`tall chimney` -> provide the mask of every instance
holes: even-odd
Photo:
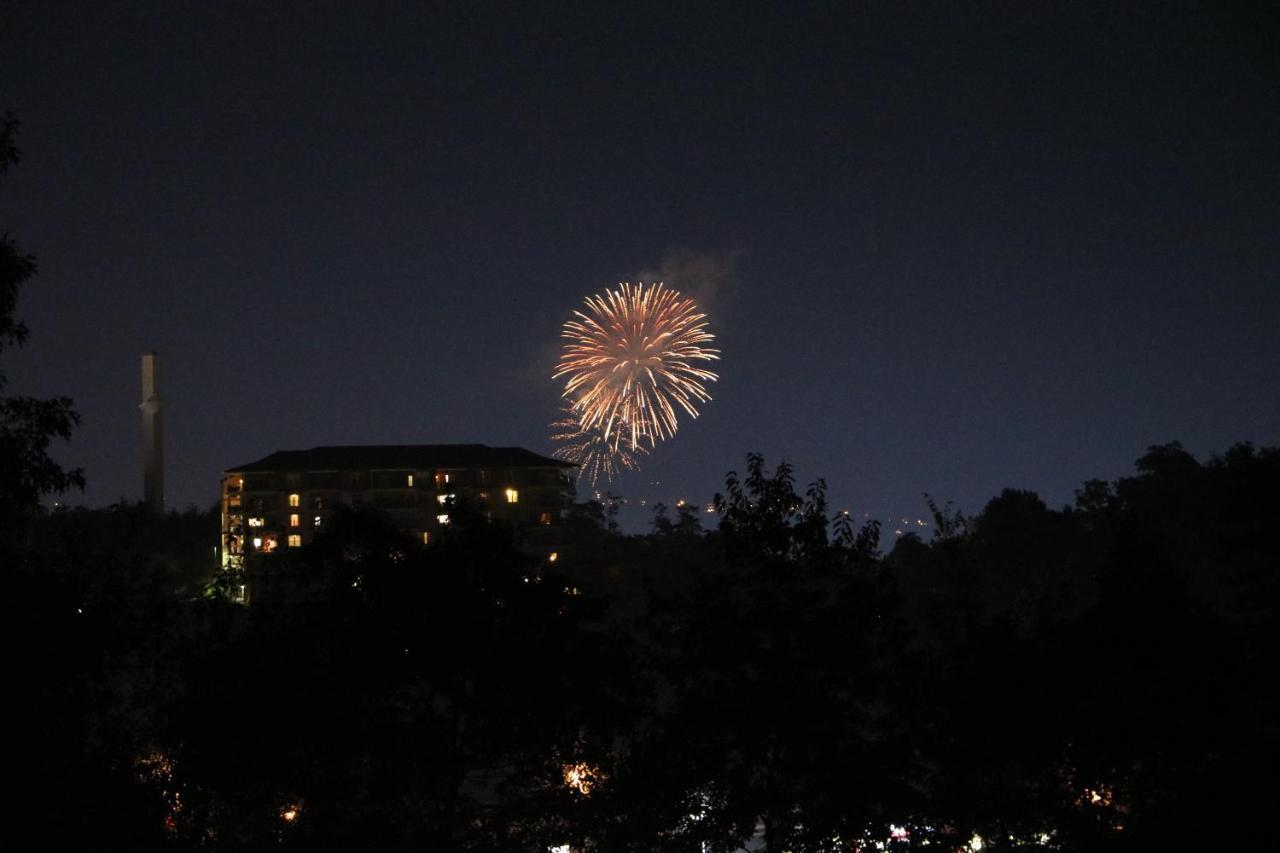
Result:
[[[143,355],[141,365],[142,389],[142,402],[140,408],[142,412],[144,439],[144,502],[147,509],[154,513],[164,513],[164,480],[162,400],[158,388],[158,354],[153,351]]]

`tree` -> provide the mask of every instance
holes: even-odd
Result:
[[[665,535],[670,535],[673,529],[672,523],[668,515],[668,507],[664,502],[658,501],[653,508],[653,519],[652,523],[653,533],[660,536]]]
[[[73,488],[83,488],[84,482],[81,469],[66,470],[49,457],[48,449],[53,439],[69,440],[80,419],[70,398],[61,396],[43,400],[22,396],[0,397],[0,529],[8,534],[0,545],[0,553],[14,550],[19,544],[18,537],[23,519],[36,509],[42,496],[63,493]],[[20,287],[38,273],[35,258],[27,253],[5,232],[0,238],[0,353],[7,347],[22,346],[28,337],[28,327],[15,316]],[[0,116],[0,179],[22,154],[15,143],[19,122],[10,112]],[[0,394],[4,391],[8,380],[5,372],[0,368]]]

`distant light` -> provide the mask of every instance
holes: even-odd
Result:
[[[585,762],[564,765],[562,769],[563,780],[566,787],[584,797],[590,796],[591,792],[605,777],[598,767],[593,767]]]
[[[981,836],[975,833],[970,840],[968,846],[971,851],[980,851],[984,849],[984,841]]]
[[[548,556],[548,561],[552,563],[556,562],[558,558],[558,552],[552,551]]]

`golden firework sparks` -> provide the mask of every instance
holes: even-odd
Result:
[[[549,425],[552,431],[551,440],[562,444],[551,454],[556,458],[578,465],[578,481],[586,476],[593,487],[602,476],[609,483],[624,469],[634,471],[639,469],[638,457],[648,452],[644,447],[611,446],[600,429],[583,427],[573,409],[566,407],[562,412],[561,419]]]
[[[711,400],[704,383],[718,380],[718,376],[699,364],[720,359],[720,350],[703,346],[715,339],[707,329],[706,315],[698,312],[696,304],[663,284],[621,283],[617,289],[585,298],[586,311],[576,311],[561,333],[566,342],[553,378],[568,377],[563,397],[568,400],[583,430],[599,429],[604,441],[616,450],[624,441],[634,451],[644,440],[651,447],[677,432],[677,407],[696,419],[697,405]]]

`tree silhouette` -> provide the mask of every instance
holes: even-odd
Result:
[[[14,562],[23,526],[43,495],[58,494],[85,485],[81,469],[66,470],[52,460],[47,451],[53,439],[68,440],[80,419],[68,397],[59,397],[43,400],[22,396],[0,396],[0,561]],[[29,329],[15,315],[20,288],[38,272],[35,258],[27,253],[5,232],[0,238],[0,353],[10,347],[24,345]],[[0,114],[0,179],[22,158],[16,140],[19,123],[11,113]],[[4,391],[8,379],[0,367],[0,394]]]
[[[162,560],[149,558],[143,539],[189,534],[140,528],[129,511],[52,514],[40,529],[45,585],[9,623],[42,651],[12,668],[23,691],[19,767],[33,795],[23,806],[55,840],[122,839],[134,848],[303,849],[462,849],[737,850],[761,831],[770,848],[813,851],[921,843],[946,849],[1024,847],[1074,850],[1221,849],[1222,831],[1269,838],[1269,767],[1276,756],[1277,588],[1280,451],[1239,445],[1202,463],[1172,444],[1144,454],[1133,477],[1084,485],[1074,506],[1052,509],[1032,492],[1008,489],[928,542],[904,535],[882,556],[878,528],[829,511],[822,480],[798,493],[791,468],[748,456],[745,477],[727,476],[716,530],[698,531],[693,512],[644,537],[609,533],[603,506],[578,505],[558,562],[522,549],[520,530],[460,505],[429,547],[406,537],[381,512],[340,509],[308,546],[274,552],[255,568],[264,586],[249,607],[174,594]]]

